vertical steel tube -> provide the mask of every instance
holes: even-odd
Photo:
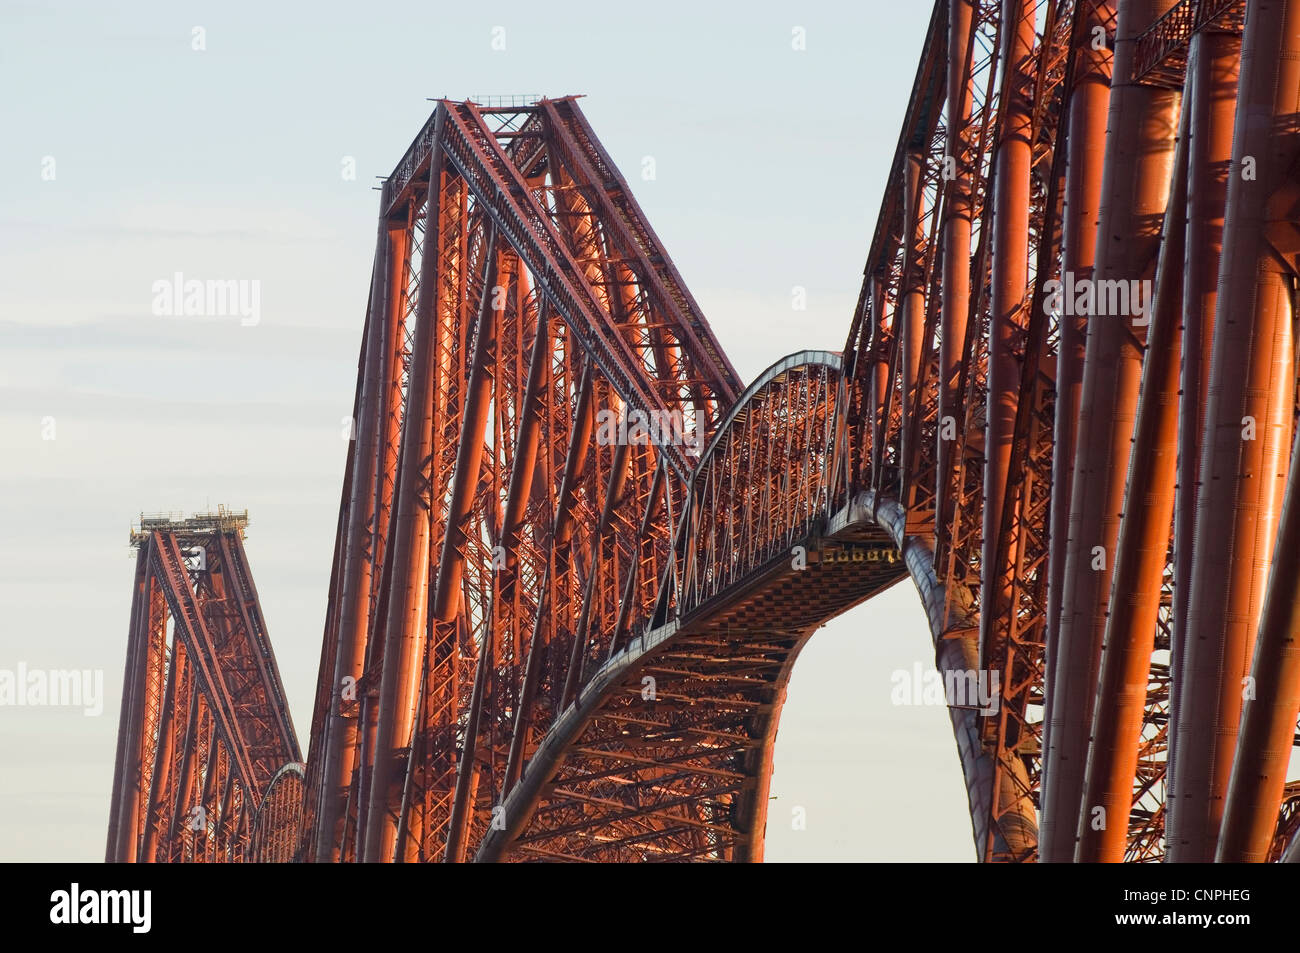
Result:
[[[904,176],[906,195],[904,227],[907,246],[900,311],[901,375],[901,479],[904,486],[908,484],[915,463],[916,449],[912,444],[911,429],[916,390],[920,383],[919,374],[925,331],[925,269],[920,257],[920,248],[924,238],[924,218],[922,180],[924,156],[918,152],[908,152],[904,158]]]
[[[1193,35],[1189,46],[1186,84],[1196,91],[1191,103],[1184,106],[1190,113],[1185,282],[1183,300],[1183,340],[1179,406],[1178,461],[1174,524],[1174,582],[1170,660],[1170,685],[1181,685],[1190,590],[1198,477],[1222,245],[1224,215],[1240,62],[1241,39],[1235,34],[1203,32]],[[1177,754],[1178,690],[1170,690],[1166,755],[1166,823],[1178,811],[1177,791],[1171,786]]]
[[[888,340],[890,317],[884,279],[878,276],[873,278],[871,302],[872,318],[875,322],[869,350],[869,369],[866,381],[868,392],[868,424],[871,434],[870,465],[870,485],[877,486],[885,460],[884,443],[888,422],[885,418],[891,384]]]
[[[540,435],[544,406],[544,384],[549,377],[547,364],[551,357],[548,310],[544,299],[538,303],[538,320],[524,393],[520,399],[517,444],[514,451],[506,498],[502,516],[501,545],[505,547],[507,567],[515,566],[517,561],[515,550],[526,507],[531,495],[540,445]],[[512,572],[508,581],[503,581],[503,592],[508,594],[514,584]]]
[[[464,527],[479,479],[479,471],[484,454],[484,440],[493,394],[491,367],[495,361],[497,318],[493,303],[499,263],[496,245],[496,228],[492,226],[487,237],[484,252],[485,268],[472,363],[467,384],[467,392],[447,519],[446,531],[442,544],[435,590],[435,618],[443,622],[454,621],[461,605],[461,582],[465,559],[464,546],[467,539]]]
[[[353,435],[356,445],[352,458],[351,498],[348,504],[338,642],[325,731],[321,787],[316,812],[315,859],[325,863],[341,858],[337,830],[344,793],[354,773],[357,749],[357,720],[344,714],[345,679],[354,687],[362,676],[367,640],[372,577],[369,557],[381,403],[383,390],[382,371],[386,329],[384,301],[391,250],[386,222],[380,221],[366,339],[362,349],[363,374],[359,416],[353,423]]]
[[[385,686],[393,672],[392,701],[396,714],[395,739],[409,736],[411,717],[416,706],[420,666],[424,653],[428,591],[430,529],[428,489],[433,450],[434,408],[439,370],[437,363],[439,337],[442,333],[438,298],[441,284],[440,265],[440,212],[441,152],[435,149],[431,165],[415,331],[401,438],[399,469],[393,495],[395,515],[391,531],[393,543],[387,557],[391,567],[386,619],[381,623],[385,647],[381,697],[386,699]]]
[[[999,616],[997,605],[1009,595],[994,589],[1003,572],[996,565],[1009,462],[1014,437],[1020,382],[1020,363],[1014,351],[1028,284],[1028,241],[1031,200],[1032,134],[1034,81],[1035,5],[1027,0],[1003,0],[1000,63],[1004,79],[995,156],[992,264],[985,448],[980,637],[980,658],[984,659],[995,618]]]
[[[488,677],[495,665],[494,644],[491,632],[495,624],[495,614],[491,606],[488,615],[488,633],[479,649],[461,755],[457,765],[456,780],[448,824],[444,860],[453,863],[462,863],[465,859],[469,824],[473,815],[473,781],[477,772],[478,742],[484,711]]]
[[[1069,92],[1066,191],[1063,203],[1061,281],[1070,276],[1087,281],[1092,280],[1100,206],[1107,115],[1111,76],[1112,55],[1109,47],[1088,42],[1077,52],[1074,88]],[[1058,345],[1049,538],[1049,580],[1047,602],[1044,685],[1050,689],[1054,675],[1062,589],[1065,570],[1067,533],[1086,336],[1086,318],[1062,313]],[[1084,35],[1090,38],[1114,24],[1115,0],[1086,0]],[[1048,747],[1054,692],[1047,690],[1043,726],[1043,749]]]
[[[1293,169],[1300,158],[1300,134],[1294,119],[1300,111],[1300,0],[1251,3],[1244,33],[1232,163],[1227,195],[1223,249],[1200,471],[1202,485],[1197,504],[1191,591],[1179,703],[1178,744],[1174,783],[1179,802],[1167,840],[1170,861],[1210,861],[1215,856],[1243,703],[1251,685],[1245,684],[1261,614],[1292,441],[1295,386],[1293,345],[1296,188]]]
[[[366,855],[365,839],[370,829],[368,819],[372,787],[371,782],[378,753],[375,741],[380,709],[375,683],[381,684],[385,665],[383,626],[392,581],[391,566],[386,560],[401,427],[401,378],[403,371],[403,327],[406,305],[406,264],[410,241],[411,209],[409,203],[397,220],[387,219],[388,247],[385,294],[379,311],[385,326],[377,372],[378,397],[375,404],[377,437],[374,458],[370,462],[373,493],[366,557],[372,597],[365,611],[365,645],[358,645],[368,683],[359,699],[355,751],[359,757],[356,838],[352,853],[358,860]]]
[[[943,214],[943,264],[940,324],[940,382],[938,392],[939,435],[936,451],[936,496],[942,507],[951,496],[953,441],[944,439],[946,417],[956,422],[962,419],[962,396],[958,391],[970,300],[971,241],[973,210],[970,175],[976,161],[974,143],[968,140],[972,105],[971,84],[971,61],[973,57],[973,0],[949,0],[945,171],[946,191]]]
[[[1220,862],[1262,862],[1268,859],[1284,794],[1300,705],[1300,599],[1295,598],[1300,589],[1300,486],[1294,449],[1287,496],[1282,512],[1253,664],[1254,696],[1245,701],[1239,737],[1228,790],[1216,860]]]
[[[148,683],[148,666],[151,632],[149,626],[151,584],[148,569],[147,545],[141,545],[138,550],[129,628],[128,649],[122,691],[122,708],[119,724],[106,862],[135,862],[137,847],[143,737],[144,711],[151,689]]]
[[[180,770],[175,788],[175,797],[170,818],[175,827],[167,832],[169,848],[174,844],[177,852],[177,859],[183,861],[187,859],[184,855],[182,833],[187,827],[191,811],[196,805],[190,803],[191,783],[198,750],[199,716],[199,704],[200,692],[196,681],[190,692],[190,702],[185,731],[181,745]]]
[[[145,826],[140,856],[141,862],[152,863],[156,859],[158,836],[158,826],[154,816],[156,807],[167,790],[175,742],[175,723],[177,716],[175,708],[175,699],[178,681],[183,684],[186,675],[184,671],[186,655],[183,644],[178,638],[174,638],[166,686],[159,715],[159,727],[153,762],[153,769],[145,815]],[[151,538],[147,545],[156,545],[155,540]]]
[[[501,787],[503,801],[518,781],[523,771],[523,763],[528,753],[528,739],[531,728],[532,710],[539,688],[543,655],[547,650],[549,642],[547,629],[550,606],[552,574],[548,565],[542,578],[538,601],[538,608],[531,635],[519,693],[519,700],[508,753],[504,778]]]
[[[1162,598],[1162,582],[1167,563],[1175,489],[1184,251],[1186,240],[1186,216],[1189,110],[1184,108],[1157,275],[1153,318],[1149,330],[1123,516],[1119,533],[1100,670],[1075,859],[1084,862],[1120,862],[1124,859],[1151,664]]]
[[[1059,629],[1055,646],[1050,733],[1045,755],[1040,860],[1072,861],[1104,628],[1141,372],[1145,328],[1132,321],[1137,312],[1127,292],[1153,278],[1172,164],[1179,93],[1131,82],[1137,37],[1173,4],[1173,0],[1123,0],[1119,3],[1094,280],[1083,371]],[[1102,297],[1108,299],[1105,309],[1095,307]]]
[[[478,483],[493,387],[490,366],[494,360],[497,328],[495,287],[499,266],[495,226],[490,227],[483,248],[484,271],[474,345],[445,532],[436,581],[432,612],[436,621],[452,623],[460,609],[462,576],[467,538],[464,528]],[[368,796],[363,858],[366,863],[392,860],[397,828],[389,811],[396,765],[396,748],[409,742],[414,713],[413,692],[403,697],[399,690],[414,687],[424,658],[413,653],[424,632],[408,637],[399,625],[386,633],[379,694],[374,763]],[[422,588],[425,579],[412,577],[413,584]]]

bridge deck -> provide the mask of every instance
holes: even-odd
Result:
[[[826,537],[810,537],[681,620],[668,623],[635,640],[595,674],[573,706],[560,716],[504,807],[504,825],[486,836],[478,859],[655,860],[756,860],[762,857],[772,748],[790,674],[799,651],[820,625],[907,577],[906,565],[885,530],[859,520]]]

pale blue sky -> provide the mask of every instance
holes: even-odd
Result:
[[[0,667],[104,669],[105,714],[0,707],[0,859],[95,860],[103,856],[132,574],[126,531],[140,511],[195,510],[223,503],[250,510],[249,553],[297,727],[306,749],[344,456],[338,420],[350,412],[377,208],[376,178],[389,173],[431,109],[426,97],[585,93],[582,104],[746,382],[779,356],[804,348],[841,349],[931,6],[926,2],[599,5],[483,3],[310,4],[232,3],[41,4],[8,0],[0,12],[0,123],[0,525]],[[932,649],[915,592],[907,582],[823,629],[799,659],[778,740],[768,843],[768,859],[973,860],[958,761],[944,708],[891,706],[891,672],[932,665]],[[174,274],[261,281],[261,322],[152,316],[151,285]],[[807,830],[790,830],[793,806],[807,809]],[[807,288],[807,311],[791,310],[793,287]],[[42,418],[56,419],[56,440],[42,440]],[[643,157],[654,156],[656,179],[640,178]],[[340,175],[346,156],[356,158],[357,180]],[[792,50],[793,28],[805,29],[806,50]],[[493,28],[504,27],[505,50],[492,49]],[[205,51],[192,49],[195,26],[204,30]],[[54,180],[41,178],[44,159],[53,157]]]

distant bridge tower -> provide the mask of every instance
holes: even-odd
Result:
[[[143,517],[130,538],[137,555],[106,857],[109,862],[233,862],[263,859],[292,859],[294,846],[284,844],[283,831],[297,832],[301,806],[301,756],[242,542],[248,514],[221,510],[188,518]]]

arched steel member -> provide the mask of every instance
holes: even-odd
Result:
[[[284,763],[271,779],[254,815],[250,851],[251,861],[261,863],[279,863],[296,861],[301,840],[305,790],[306,766],[302,761]]]
[[[741,395],[698,463],[676,532],[674,561],[664,578],[654,623],[599,668],[543,738],[521,779],[498,808],[476,859],[674,859],[761,860],[773,743],[789,677],[800,648],[824,622],[911,574],[927,611],[941,672],[966,673],[978,667],[974,640],[942,639],[949,622],[928,541],[905,534],[906,513],[897,499],[869,492],[850,497],[843,464],[845,403],[839,355],[827,352],[799,352],[772,365]],[[749,480],[744,460],[762,457],[811,433],[801,456],[821,463],[814,474],[808,468],[776,466],[775,472],[814,477],[777,510],[755,515],[740,504],[766,492]],[[980,741],[979,712],[969,707],[950,708],[968,790],[976,846],[986,843],[993,766]],[[765,541],[729,551],[738,523],[772,515]],[[706,508],[712,521],[701,527],[701,499],[722,484],[729,506]],[[765,446],[753,440],[765,421],[778,421]],[[822,407],[798,401],[834,384]]]
[[[856,496],[851,507],[831,520],[830,531],[839,524],[859,521],[868,513],[872,522],[884,529],[898,548],[924,607],[936,651],[935,666],[947,685],[957,676],[978,670],[978,645],[974,637],[947,637],[960,624],[957,616],[962,610],[955,598],[950,606],[942,582],[935,576],[933,546],[924,536],[905,534],[907,512],[898,500],[868,490]],[[982,713],[971,706],[948,706],[966,788],[975,847],[982,855],[991,832],[993,852],[1000,856],[1025,856],[1037,842],[1036,814],[1022,804],[1016,793],[1028,784],[1023,762],[996,776],[1003,787],[1002,803],[1022,805],[1004,814],[999,825],[990,831],[992,785],[995,777],[995,759],[986,751],[981,739]],[[964,589],[954,589],[953,597],[965,593]]]
[[[674,526],[672,553],[664,570],[651,620],[591,674],[542,739],[520,779],[497,808],[476,858],[498,860],[508,850],[518,856],[575,859],[761,859],[772,746],[788,673],[798,650],[821,621],[902,577],[897,558],[885,562],[886,537],[862,538],[858,563],[839,540],[826,547],[821,530],[828,512],[845,498],[844,395],[838,354],[804,351],[771,365],[734,403],[696,465]]]

